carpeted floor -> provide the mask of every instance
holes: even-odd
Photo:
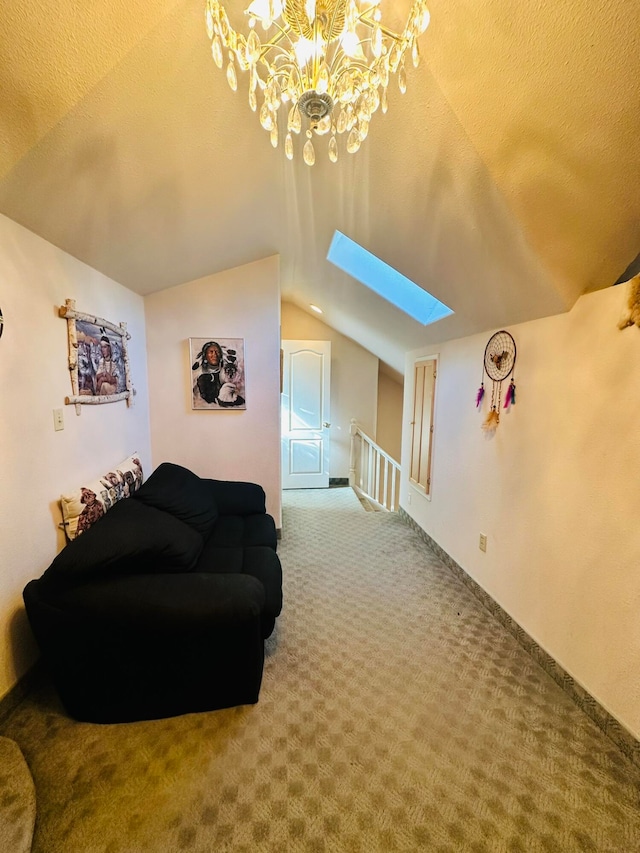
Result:
[[[18,742],[33,772],[37,796],[36,853],[267,853],[391,853],[397,851],[516,853],[589,851],[627,853],[640,850],[639,769],[626,758],[396,515],[366,512],[350,489],[285,492],[284,534],[280,549],[285,577],[285,607],[269,649],[260,702],[255,706],[132,725],[102,726],[76,723],[66,717],[46,683],[23,703],[0,731]]]

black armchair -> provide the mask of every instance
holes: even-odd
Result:
[[[107,514],[64,548],[41,578],[30,582],[24,590],[25,607],[35,636],[66,710],[77,719],[95,722],[120,722],[155,718],[258,702],[264,659],[264,640],[272,631],[282,605],[282,574],[277,552],[274,520],[266,513],[263,489],[255,484],[208,480],[172,463],[163,463],[131,498],[119,502]]]

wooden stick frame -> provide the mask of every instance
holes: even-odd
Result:
[[[59,316],[67,320],[69,354],[68,359],[68,368],[70,373],[72,388],[72,394],[65,397],[65,405],[76,405],[76,413],[81,414],[80,405],[95,405],[126,400],[128,406],[132,406],[134,391],[131,383],[127,341],[132,337],[127,331],[126,323],[122,322],[117,325],[100,317],[76,311],[75,300],[67,299],[64,306],[59,307]],[[76,323],[79,320],[110,331],[119,336],[125,373],[125,390],[114,394],[106,395],[80,395],[79,384],[78,357],[78,341]]]

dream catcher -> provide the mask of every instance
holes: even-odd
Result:
[[[476,407],[480,408],[485,394],[484,381],[485,372],[492,382],[491,395],[491,408],[481,428],[493,432],[499,423],[502,400],[502,382],[510,375],[510,382],[505,397],[503,408],[508,408],[515,403],[515,391],[514,372],[516,357],[516,346],[513,337],[505,329],[495,333],[489,340],[485,349],[483,366],[482,381],[476,397]]]

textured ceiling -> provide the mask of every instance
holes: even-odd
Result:
[[[241,92],[233,93],[212,61],[204,26],[203,0],[96,0],[89,4],[60,0],[54,8],[40,0],[4,0],[0,30],[0,211],[142,295],[275,253],[281,254],[282,295],[305,309],[310,301],[325,308],[325,320],[400,370],[405,349],[567,310],[582,292],[613,284],[640,250],[640,2],[629,0],[431,0],[431,25],[421,40],[423,62],[418,69],[408,68],[408,93],[402,97],[392,82],[388,115],[375,114],[368,138],[359,152],[331,165],[320,143],[313,169],[274,150]],[[425,330],[326,262],[330,239],[337,227],[455,309],[455,315]]]

